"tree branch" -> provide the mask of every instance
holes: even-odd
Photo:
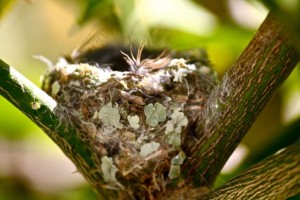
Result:
[[[244,52],[230,70],[225,75],[220,85],[215,88],[209,98],[203,115],[196,127],[192,126],[191,130],[185,130],[192,139],[186,141],[186,146],[181,147],[188,159],[180,166],[182,178],[191,177],[194,183],[187,181],[182,184],[177,179],[169,181],[180,188],[179,193],[188,188],[188,193],[196,186],[202,186],[195,189],[206,189],[206,185],[211,185],[216,178],[224,164],[248,130],[258,115],[279,87],[292,71],[299,59],[299,54],[289,45],[291,42],[289,33],[286,29],[271,13],[263,23],[258,32]],[[116,166],[110,163],[111,159],[119,149],[113,147],[120,147],[119,143],[113,143],[109,140],[102,144],[93,145],[94,137],[89,133],[79,134],[80,126],[76,126],[79,119],[73,121],[67,116],[71,113],[65,109],[75,109],[78,104],[68,107],[58,106],[54,100],[26,79],[12,68],[0,60],[0,94],[12,103],[47,133],[50,137],[74,163],[87,180],[96,190],[103,199],[115,199],[119,197],[129,197],[134,198],[135,192],[127,194],[125,190],[114,191],[112,186],[104,181],[102,175]],[[138,197],[143,196],[147,191],[150,199],[156,197],[150,192],[157,191],[163,195],[169,193],[175,194],[174,198],[178,198],[178,194],[166,187],[165,167],[161,169],[161,175],[151,174],[145,174],[144,183],[139,189],[130,180],[137,180],[141,178],[139,173],[134,174],[133,179],[122,179],[124,183],[128,184],[133,191],[139,191]],[[94,114],[100,119],[98,112],[99,104],[112,105],[107,103],[110,99],[99,100],[99,95],[92,99],[87,95],[86,100],[93,104],[94,108],[89,110],[91,104],[80,104],[81,113],[75,112],[80,118],[83,112],[89,120],[93,120]],[[85,77],[78,77],[78,73],[67,76],[63,73],[59,80],[65,85],[65,90],[69,91],[69,78],[87,78]],[[112,86],[104,84],[102,89],[93,90],[89,89],[90,93],[94,95],[102,94],[105,89],[105,95],[111,95],[110,90]],[[77,91],[76,82],[74,84],[72,97],[76,97],[77,104],[83,94]],[[128,151],[124,151],[121,164],[128,165]],[[136,104],[136,112],[141,111],[141,115],[147,114],[144,109],[140,109],[142,104]],[[163,144],[169,145],[165,140],[165,130],[160,128]],[[148,172],[154,167],[159,169],[156,164],[149,164],[144,172]],[[134,155],[148,162],[138,151],[134,150]],[[101,158],[106,159],[104,169],[99,170],[99,163],[103,163]],[[111,127],[110,122],[101,118],[96,125],[108,123]],[[115,101],[125,98],[120,93],[115,97]],[[86,81],[80,81],[81,86],[90,87]],[[121,89],[128,86],[115,81],[113,84],[119,84]],[[170,158],[165,155],[167,162],[166,169],[170,166]],[[124,136],[125,144],[131,147],[128,138]],[[148,181],[152,181],[154,190],[149,189]],[[67,105],[72,99],[67,96],[65,100]],[[85,124],[81,124],[85,131],[89,131]],[[162,187],[158,187],[156,180],[160,180]],[[119,111],[114,121],[119,122]],[[61,73],[54,71],[51,81],[56,78],[54,73]],[[83,66],[83,72],[87,71],[87,66]],[[119,128],[114,126],[122,126],[116,123],[112,128]],[[132,108],[132,104],[123,104],[129,107]],[[100,129],[98,136],[103,137]],[[116,178],[115,174],[107,178]],[[48,82],[51,89],[53,82]],[[159,156],[165,156],[157,151]],[[139,167],[134,166],[130,171]],[[113,112],[117,108],[110,108]],[[99,147],[106,152],[99,151]],[[126,120],[127,126],[131,125]],[[155,163],[160,159],[155,158]],[[88,139],[83,137],[89,135]],[[119,182],[114,181],[112,185]],[[179,102],[183,101],[179,98]]]
[[[299,55],[294,48],[288,45],[292,42],[288,31],[284,25],[278,21],[274,15],[270,13],[265,20],[252,40],[236,62],[225,75],[220,85],[214,89],[208,101],[204,127],[205,133],[203,133],[203,124],[199,124],[196,130],[207,138],[201,139],[199,143],[189,150],[191,155],[195,157],[191,162],[187,162],[184,167],[184,173],[188,176],[194,176],[194,184],[198,185],[203,185],[212,184],[227,160],[249,129],[257,117],[279,87],[286,79],[296,65],[299,59]]]
[[[294,195],[300,192],[300,140],[297,143],[288,147],[280,152],[271,156],[247,170],[232,180],[221,187],[210,193],[204,198],[202,197],[201,199],[211,199],[215,200],[220,199],[285,199]]]
[[[274,134],[278,136],[272,139],[275,141],[271,144],[265,145],[263,150],[258,152],[255,154],[251,154],[243,161],[243,165],[239,168],[239,172],[246,170],[248,167],[253,165],[270,156],[280,150],[292,144],[299,139],[300,122],[300,118],[297,119],[291,123],[285,126],[280,130],[278,131],[281,133]]]
[[[71,124],[62,117],[64,110],[60,108],[52,98],[19,73],[13,68],[9,66],[0,59],[0,94],[14,105],[20,110],[44,131],[62,150],[73,162],[77,168],[92,186],[97,189],[100,196],[114,196],[114,190],[101,190],[100,184],[103,179],[101,174],[96,170],[92,171],[97,168],[91,157],[91,151],[85,143],[77,136],[77,132]]]

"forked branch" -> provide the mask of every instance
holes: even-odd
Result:
[[[225,75],[221,83],[212,93],[208,101],[205,126],[204,130],[209,139],[200,140],[190,151],[194,158],[191,162],[186,163],[184,172],[188,176],[194,176],[194,182],[198,185],[212,184],[229,157],[245,135],[257,117],[281,85],[293,70],[299,60],[299,53],[291,46],[292,42],[288,28],[271,12],[267,17],[250,43],[235,63]],[[202,123],[198,128],[199,133],[203,131]]]
[[[266,19],[251,42],[240,57],[224,77],[220,85],[215,88],[209,97],[204,114],[205,118],[204,124],[201,120],[194,134],[200,138],[186,141],[187,145],[183,149],[188,158],[185,162],[174,164],[176,169],[183,163],[182,168],[181,178],[192,179],[194,183],[188,181],[184,182],[193,189],[202,186],[211,185],[216,178],[224,164],[248,130],[258,115],[279,87],[289,75],[299,60],[299,53],[290,45],[292,42],[288,31],[280,21],[271,13]],[[66,111],[66,107],[59,107],[54,100],[6,64],[0,60],[0,94],[12,103],[48,134],[53,140],[75,164],[79,170],[87,180],[98,192],[104,198],[129,197],[124,189],[116,191],[107,189],[115,189],[106,184],[103,178],[106,172],[115,167],[108,155],[113,157],[116,153],[110,140],[105,147],[105,144],[94,145],[94,134],[79,134],[75,124],[71,124],[68,116],[71,111]],[[90,107],[83,103],[76,115],[83,119],[87,118],[94,121],[94,116],[99,117],[101,124],[113,126],[114,130],[124,126],[119,123],[120,117],[119,111],[115,114],[116,118],[115,123],[106,120],[100,113],[104,113],[108,116],[118,108],[112,106],[109,98],[102,98],[104,103],[98,113],[98,107],[92,110],[95,115],[86,114]],[[291,153],[292,157],[284,156],[286,154],[279,154],[265,161],[267,163],[272,159],[281,166],[286,168],[290,171],[298,173],[295,163],[299,164],[299,154],[295,154],[299,149],[299,145],[283,152]],[[153,191],[158,191],[163,194],[169,188],[164,188],[167,177],[162,177],[166,174],[163,167],[159,176],[148,176],[149,170],[145,171],[145,185],[141,185],[140,197],[150,188],[146,184],[150,181],[154,182]],[[148,115],[155,111],[157,117],[156,110],[163,111],[163,119],[158,119],[154,125],[146,121],[145,127],[151,126],[155,127],[161,121],[166,122],[165,108],[157,108],[162,105],[149,103],[146,107],[143,102],[136,108],[147,108],[145,109],[136,109],[136,113],[141,111],[141,116]],[[63,73],[60,80],[67,90],[71,83],[75,93],[78,85],[89,86],[86,80],[82,80],[75,74],[67,74]],[[180,142],[173,142],[173,136],[165,142],[164,134],[176,133],[173,126],[172,131],[161,130],[162,144],[173,145],[181,152]],[[251,169],[240,177],[257,174],[263,178],[264,163]],[[177,64],[163,67],[178,72],[185,70],[190,70],[185,63],[176,60]],[[114,100],[132,108],[132,105],[125,101],[124,91],[119,93],[120,97],[116,96]],[[113,83],[123,89],[132,85],[117,80]],[[110,90],[111,86],[104,84],[105,88],[96,88],[99,94],[105,90],[111,97]],[[86,65],[76,65],[85,75],[90,66]],[[144,82],[143,89],[154,86],[144,80],[145,76],[135,76],[141,78]],[[180,175],[169,173],[169,184],[172,185],[174,179]],[[132,191],[137,189],[132,181],[122,181],[131,185]],[[164,87],[156,87],[153,95],[165,89]],[[90,145],[81,137],[90,135]],[[133,150],[139,158],[146,160],[140,152]],[[95,160],[99,161],[101,156],[101,163],[105,160],[108,166],[100,165]],[[113,178],[113,183],[117,184],[115,173],[107,179]],[[95,152],[100,145],[102,149],[111,151]],[[178,110],[174,109],[178,119],[182,114]],[[228,185],[224,185],[225,189],[235,183],[235,179]],[[81,81],[70,82],[73,76]],[[144,95],[138,91],[132,90],[133,94]],[[211,195],[217,198],[219,189]],[[277,171],[270,168],[270,172],[276,175]],[[180,95],[176,96],[179,102],[183,101]],[[165,156],[158,151],[154,155]],[[142,178],[139,176],[133,176],[134,180]],[[157,182],[159,178],[161,187],[157,187]],[[101,140],[102,134],[100,130],[98,135]],[[123,159],[127,167],[128,159]],[[155,150],[150,148],[150,153],[157,150],[158,146]],[[80,93],[75,94],[81,97],[85,96]],[[183,84],[179,84],[174,88],[179,88]],[[146,147],[155,143],[146,143]],[[90,82],[94,84],[93,75]],[[79,107],[76,103],[72,109]],[[134,197],[135,193],[133,192],[129,196]],[[75,71],[74,65],[69,66]],[[130,128],[128,121],[124,120],[128,126]],[[99,70],[92,66],[92,70]],[[177,141],[182,138],[176,136]],[[152,193],[149,197],[156,197]],[[185,131],[189,134],[194,131]],[[173,91],[169,90],[171,97]],[[158,74],[153,73],[154,78]],[[169,193],[175,193],[170,189]],[[104,112],[102,108],[109,111]],[[177,78],[179,73],[175,73]],[[147,165],[150,169],[152,165]],[[174,154],[174,158],[178,157]]]

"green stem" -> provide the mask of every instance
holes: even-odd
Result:
[[[78,170],[94,188],[96,188],[100,196],[114,196],[114,192],[111,190],[101,190],[100,184],[103,179],[91,157],[91,150],[86,147],[88,147],[78,136],[75,129],[63,116],[64,109],[58,106],[54,100],[35,85],[11,67],[1,60],[0,61],[0,94],[20,110],[43,130],[62,150],[73,162],[76,166]]]

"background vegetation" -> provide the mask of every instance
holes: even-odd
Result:
[[[13,66],[32,81],[39,85],[39,78],[46,68],[44,64],[34,59],[32,55],[43,55],[55,62],[60,55],[68,53],[82,44],[92,35],[96,33],[94,44],[100,44],[104,42],[140,42],[146,39],[150,45],[180,49],[201,47],[207,50],[213,65],[221,77],[237,58],[252,37],[267,13],[267,8],[258,1],[249,1],[237,0],[219,1],[212,6],[199,1],[175,0],[160,0],[126,1],[117,0],[113,1],[83,1],[33,0],[31,1],[11,1],[10,5],[1,0],[0,45],[0,54],[2,59]],[[73,165],[44,133],[20,112],[0,96],[0,199],[79,199],[86,198],[93,199],[97,198],[78,173],[72,173],[76,170]],[[265,157],[277,151],[281,147],[293,142],[299,135],[300,94],[299,67],[297,67],[278,93],[264,111],[236,151],[234,158],[230,160],[217,181],[217,185],[221,185],[242,170]],[[291,1],[281,7],[288,9],[292,8],[295,1]]]

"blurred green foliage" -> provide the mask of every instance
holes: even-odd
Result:
[[[80,24],[84,24],[93,19],[97,19],[104,28],[111,30],[115,30],[120,31],[120,26],[119,19],[117,16],[117,11],[115,8],[115,1],[107,0],[90,0],[84,1],[80,1],[82,12],[78,19],[78,23]]]
[[[33,190],[30,186],[30,184],[20,177],[0,177],[0,195],[1,193],[0,199],[3,200],[54,200],[61,199],[80,200],[85,199],[92,200],[96,200],[97,198],[96,194],[93,191],[88,185],[82,185],[84,186],[74,188],[70,190],[57,192],[53,193],[49,192],[45,192]]]
[[[28,136],[32,134],[32,130],[34,130],[35,126],[25,115],[15,108],[10,104],[1,96],[0,98],[0,102],[1,108],[0,106],[1,111],[0,120],[0,128],[1,126],[0,133],[0,137],[4,137],[9,139],[12,140],[18,140],[23,139]]]
[[[256,17],[246,15],[248,9],[258,9],[255,5],[259,4],[259,1],[243,1],[249,4],[250,8],[229,6],[229,0],[218,0],[206,1],[198,0],[190,1],[186,0],[160,1],[151,10],[149,0],[137,1],[131,0],[127,1],[119,0],[80,0],[48,1],[44,0],[34,1],[8,1],[0,0],[0,15],[1,19],[0,30],[0,52],[1,58],[14,66],[38,85],[38,79],[45,67],[42,63],[33,60],[31,56],[35,54],[43,54],[54,62],[61,53],[68,53],[73,49],[81,45],[90,34],[96,31],[103,42],[122,42],[126,43],[148,41],[149,45],[162,48],[166,47],[176,49],[202,48],[206,49],[213,66],[221,77],[234,62],[254,35],[263,18],[258,18],[256,26],[250,27],[238,21],[240,17],[233,15],[234,11],[245,9],[244,19]],[[216,185],[222,184],[252,164],[277,151],[285,145],[293,142],[299,136],[300,128],[297,124],[299,120],[299,112],[287,119],[283,114],[289,105],[294,111],[300,105],[292,104],[291,98],[297,96],[300,92],[299,66],[281,89],[280,92],[268,106],[254,125],[242,143],[248,148],[249,155],[241,165],[230,173],[222,175]],[[2,174],[0,161],[0,199],[96,199],[95,195],[89,187],[85,185],[64,191],[59,191],[52,193],[37,190],[23,177],[16,174],[12,177]],[[10,142],[25,140],[30,137],[35,137],[42,143],[46,142],[42,132],[25,116],[0,96],[0,141]],[[281,5],[283,1],[263,1],[268,7],[284,9],[291,7],[285,2],[286,6]],[[208,13],[210,17],[206,18],[196,17],[200,13]],[[186,4],[193,8],[190,13],[182,8]],[[189,20],[181,24],[180,19],[185,17]],[[195,25],[202,26],[202,33]],[[265,15],[267,9],[265,8],[261,15]],[[146,16],[150,9],[152,16]],[[141,2],[146,2],[146,6],[142,7]],[[208,19],[213,19],[211,23],[206,23]],[[168,7],[163,7],[162,2],[166,3]],[[288,1],[292,5],[294,1]],[[163,16],[157,20],[157,16]],[[169,12],[173,10],[175,14]]]
[[[7,14],[12,7],[15,3],[15,0],[0,0],[0,18],[1,18],[6,14]]]

